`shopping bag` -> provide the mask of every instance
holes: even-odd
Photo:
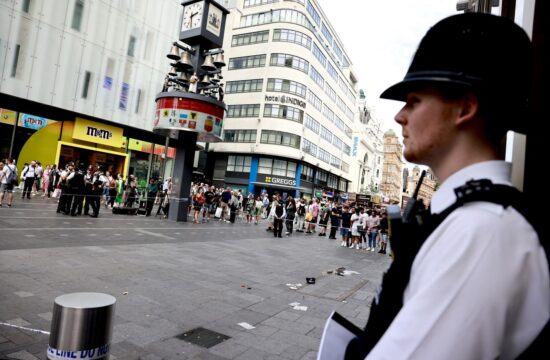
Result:
[[[61,190],[62,189],[56,188],[53,193],[52,197],[54,198],[58,198],[60,194]]]
[[[223,209],[221,207],[217,207],[216,211],[215,212],[215,216],[216,218],[220,218],[222,214]]]

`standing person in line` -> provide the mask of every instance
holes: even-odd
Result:
[[[14,184],[9,182],[10,176],[13,172],[15,175],[15,179],[18,179],[17,168],[14,163],[14,159],[10,157],[4,165],[0,175],[1,180],[0,181],[1,185],[0,190],[0,207],[4,206],[3,205],[4,194],[7,193],[7,197],[8,201],[7,206],[12,208],[13,198],[13,192]]]
[[[292,235],[295,216],[297,210],[296,203],[293,197],[292,196],[288,196],[287,200],[286,211],[286,220],[285,220],[287,232],[286,230],[286,236]]]
[[[417,243],[418,247],[400,254],[394,246],[395,259],[384,277],[380,292],[373,301],[363,343],[369,359],[484,359],[548,358],[548,322],[550,318],[550,287],[547,239],[538,234],[527,209],[522,206],[522,194],[510,185],[511,165],[502,161],[501,142],[509,129],[525,125],[531,77],[532,46],[525,31],[507,18],[482,13],[466,13],[446,18],[431,28],[421,41],[404,80],[385,90],[380,97],[406,102],[394,118],[403,130],[404,157],[407,161],[429,166],[441,183],[421,224],[412,224],[403,241]],[[399,273],[394,271],[400,263]]]
[[[31,194],[34,183],[35,185],[36,171],[36,163],[34,160],[23,170],[21,175],[24,181],[24,188],[22,194],[21,199],[28,198],[26,199],[31,199]]]

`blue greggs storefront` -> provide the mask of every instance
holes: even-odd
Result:
[[[228,187],[246,194],[252,193],[257,196],[266,193],[270,195],[277,193],[283,196],[304,197],[308,199],[313,197],[324,198],[331,198],[335,200],[345,200],[349,181],[310,164],[292,159],[263,155],[249,155],[245,154],[239,155],[219,153],[209,153],[210,157],[207,161],[210,166],[205,166],[205,182],[212,178],[212,184],[217,187]]]

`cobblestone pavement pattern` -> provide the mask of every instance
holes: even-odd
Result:
[[[336,310],[359,326],[364,326],[369,313],[369,303],[391,258],[374,252],[366,252],[339,247],[340,242],[315,235],[296,234],[292,237],[274,238],[263,223],[257,226],[238,222],[234,224],[214,222],[203,224],[179,223],[152,217],[114,215],[103,207],[98,218],[64,216],[55,212],[55,200],[35,197],[31,200],[18,200],[12,208],[0,207],[0,324],[0,359],[45,359],[49,335],[20,327],[50,332],[54,299],[59,295],[76,292],[97,292],[111,294],[117,299],[110,359],[315,359],[325,321],[332,310]],[[181,340],[181,334],[200,327],[231,337],[222,343],[206,348]],[[339,267],[358,272],[344,277],[325,273]],[[306,284],[306,277],[316,277],[316,284]],[[238,323],[249,323],[254,329],[245,329]],[[303,284],[293,291],[287,284]],[[292,302],[307,307],[294,309]]]

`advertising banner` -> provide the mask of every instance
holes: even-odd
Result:
[[[50,123],[54,123],[55,121],[45,118],[42,117],[29,114],[21,113],[19,117],[18,126],[27,128],[35,130],[38,130],[44,127],[48,124]]]
[[[153,129],[164,129],[190,131],[198,133],[198,137],[197,141],[208,142],[216,142],[221,141],[221,134],[225,109],[210,103],[194,99],[190,99],[171,97],[158,99]]]

